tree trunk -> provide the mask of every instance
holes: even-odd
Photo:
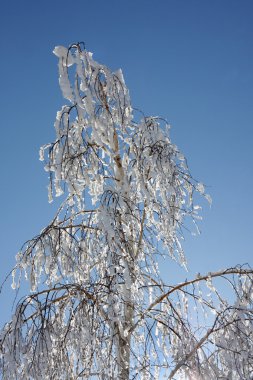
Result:
[[[130,356],[131,350],[130,352],[131,342],[131,334],[130,334],[125,337],[120,333],[119,334],[119,361],[118,365],[119,377],[120,380],[127,380],[129,379],[130,371]],[[123,326],[124,332],[128,331],[132,323],[133,314],[133,310],[132,306],[129,302],[125,307],[125,320]]]
[[[119,371],[119,379],[122,380],[128,380],[129,378],[130,370],[129,372],[130,356],[130,339],[131,338],[127,337],[125,339],[120,336],[119,337],[119,361],[118,365]]]

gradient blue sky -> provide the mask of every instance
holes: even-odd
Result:
[[[39,232],[53,218],[55,206],[47,203],[47,175],[38,159],[39,146],[55,139],[53,125],[56,112],[64,103],[58,85],[57,58],[51,53],[55,45],[67,45],[79,41],[85,41],[87,49],[94,52],[95,59],[114,69],[121,67],[132,98],[132,104],[147,114],[164,116],[172,125],[172,138],[186,156],[193,176],[206,184],[213,199],[213,205],[211,209],[205,204],[200,237],[196,238],[186,233],[185,249],[191,273],[187,274],[178,267],[167,266],[164,272],[168,278],[168,283],[188,277],[197,272],[206,272],[247,262],[253,264],[252,241],[253,133],[253,0],[137,0],[123,1],[119,0],[75,1],[56,0],[32,1],[4,0],[1,4],[0,27],[1,50],[0,73],[1,138],[0,161],[1,168],[0,265],[0,283],[15,262],[14,256],[24,242]],[[0,297],[0,326],[10,317],[11,302],[15,294],[11,289],[8,281]]]

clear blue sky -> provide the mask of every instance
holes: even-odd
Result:
[[[24,242],[39,232],[54,216],[54,206],[47,204],[47,175],[38,159],[39,146],[55,139],[53,122],[56,112],[64,102],[59,89],[56,57],[51,53],[55,45],[67,45],[79,41],[85,41],[87,49],[94,52],[95,59],[114,69],[121,67],[132,98],[132,103],[147,114],[164,116],[171,123],[173,140],[186,156],[193,176],[206,184],[213,199],[213,207],[204,207],[201,237],[196,238],[186,234],[185,250],[192,273],[209,271],[246,262],[253,264],[252,245],[253,132],[253,0],[127,0],[67,1],[63,0],[23,1],[4,0],[1,4],[0,27],[1,50],[0,73],[1,138],[0,161],[1,168],[0,265],[0,281],[15,263],[14,256]],[[11,304],[14,294],[8,283],[0,297],[0,325],[9,317]],[[176,272],[168,267],[168,282],[174,281]],[[178,269],[178,276],[182,279],[189,275]]]

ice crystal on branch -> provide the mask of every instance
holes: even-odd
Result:
[[[202,276],[198,275],[195,279],[174,285],[166,285],[160,277],[157,262],[158,254],[167,255],[186,267],[186,261],[181,243],[186,218],[192,219],[194,228],[201,207],[193,204],[194,192],[211,200],[203,184],[195,182],[189,172],[185,158],[171,141],[168,124],[162,118],[143,115],[132,107],[121,69],[113,72],[93,59],[92,54],[77,44],[69,48],[57,47],[53,51],[59,59],[59,81],[63,96],[69,101],[57,114],[55,124],[56,140],[40,149],[40,160],[45,162],[45,169],[49,174],[49,201],[61,195],[64,199],[53,220],[38,236],[27,242],[17,256],[17,264],[13,273],[13,287],[18,287],[22,272],[30,282],[31,294],[19,301],[13,319],[1,332],[1,368],[4,379],[99,379],[103,380],[160,379],[163,375],[172,380],[182,375],[184,379],[215,379],[220,378],[249,379],[252,373],[252,304],[252,269],[239,267]],[[216,277],[222,277],[232,284],[237,296],[235,304],[230,306],[223,300],[213,282]],[[201,283],[206,283],[212,298],[200,289]],[[200,328],[198,320],[204,321],[209,312],[207,327]],[[191,308],[199,317],[192,322]],[[231,368],[232,359],[237,364]]]

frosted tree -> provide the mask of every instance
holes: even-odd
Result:
[[[203,185],[191,177],[185,157],[171,141],[166,121],[158,117],[147,117],[132,107],[121,70],[114,72],[93,60],[92,55],[80,43],[67,47],[56,47],[54,53],[59,59],[59,82],[64,97],[68,102],[57,114],[55,123],[56,139],[53,143],[43,146],[40,151],[40,160],[45,161],[45,169],[49,174],[49,202],[61,195],[64,200],[52,221],[39,235],[26,243],[17,255],[17,262],[13,272],[13,288],[18,288],[23,275],[30,283],[30,293],[19,301],[11,321],[5,325],[0,335],[1,371],[3,379],[95,379],[101,380],[156,379],[253,379],[253,319],[252,308],[253,294],[252,269],[246,265],[197,276],[190,280],[174,284],[160,277],[158,263],[160,255],[170,268],[170,260],[177,260],[181,266],[187,266],[181,243],[190,220],[196,225],[201,207],[192,203],[196,193],[210,201]],[[228,284],[234,295],[229,303],[218,289],[222,281]]]

